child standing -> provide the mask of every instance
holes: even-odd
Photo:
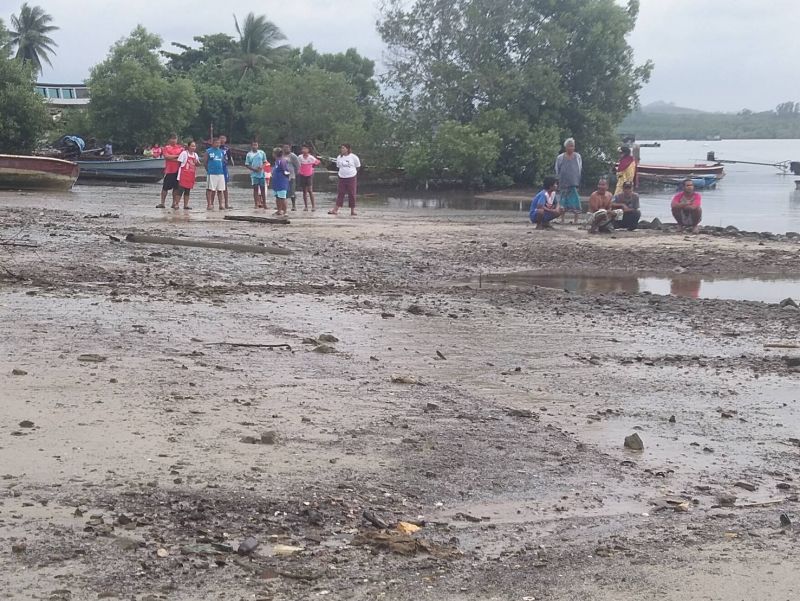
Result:
[[[178,158],[179,165],[178,178],[178,192],[172,206],[173,209],[178,209],[181,197],[183,198],[183,206],[184,210],[189,210],[190,191],[194,186],[196,178],[196,170],[200,160],[196,152],[196,143],[192,140],[186,144],[186,149],[182,151]]]
[[[309,210],[308,198],[310,197],[312,213],[316,208],[313,187],[313,182],[314,170],[321,162],[318,158],[310,154],[310,147],[307,145],[302,145],[301,154],[298,158],[300,167],[297,179],[297,186],[301,188],[303,194],[304,208],[304,212]]]
[[[276,206],[277,210],[274,214],[286,216],[288,207],[287,202],[287,197],[289,186],[290,171],[288,162],[284,157],[284,153],[282,148],[275,148],[273,154],[275,161],[272,176],[272,182],[273,190],[276,200]]]

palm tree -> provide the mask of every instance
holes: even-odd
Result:
[[[285,45],[276,46],[276,43],[287,39],[279,27],[262,15],[257,17],[251,12],[245,18],[242,27],[234,14],[234,19],[236,30],[239,36],[237,52],[225,61],[225,66],[241,74],[240,80],[248,75],[274,65],[289,48]]]
[[[53,18],[38,6],[30,7],[26,1],[20,8],[19,15],[12,15],[10,21],[13,30],[9,31],[9,40],[7,44],[8,50],[16,46],[16,59],[32,63],[37,73],[41,73],[43,61],[52,66],[49,55],[55,54],[54,46],[58,46],[47,34],[60,29],[50,24]]]

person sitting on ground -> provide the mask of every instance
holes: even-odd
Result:
[[[701,199],[701,195],[694,191],[694,181],[690,178],[686,178],[683,183],[683,191],[675,195],[671,202],[671,207],[672,213],[678,224],[678,231],[681,232],[687,227],[692,228],[692,233],[698,233],[702,216]]]
[[[622,216],[620,221],[614,224],[616,228],[624,228],[629,231],[633,231],[637,228],[641,216],[639,195],[633,191],[633,181],[626,181],[623,185],[623,192],[614,196],[612,203],[612,208],[616,210],[622,210]]]
[[[622,215],[622,210],[612,210],[612,195],[608,190],[608,181],[603,178],[598,181],[597,189],[591,195],[589,199],[589,233],[594,233],[603,232],[610,233],[614,231],[614,227],[613,223],[615,219],[620,219]]]
[[[536,229],[553,229],[549,222],[564,214],[564,209],[559,206],[557,197],[558,183],[556,177],[545,177],[542,190],[532,199],[529,216],[532,223],[536,224]]]

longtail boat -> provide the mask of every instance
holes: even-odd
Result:
[[[129,182],[158,182],[164,177],[165,159],[161,158],[143,158],[141,159],[96,160],[78,160],[77,164],[81,167],[80,180],[99,180]]]
[[[80,168],[76,163],[56,158],[0,154],[0,189],[27,190],[70,190],[79,176]]]

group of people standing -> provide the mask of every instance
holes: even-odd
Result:
[[[163,149],[158,147],[165,161],[165,173],[162,186],[160,208],[166,208],[167,195],[172,192],[172,209],[179,209],[182,201],[184,210],[190,209],[190,195],[196,183],[197,169],[202,164],[207,174],[206,197],[208,211],[214,210],[215,197],[220,211],[232,209],[229,198],[230,177],[229,166],[233,166],[234,162],[225,135],[214,137],[201,158],[198,154],[196,141],[190,140],[184,145],[179,144],[177,135],[172,133]],[[260,147],[257,141],[253,141],[244,161],[244,166],[249,172],[255,209],[268,209],[267,189],[271,188],[275,197],[276,215],[285,216],[288,212],[288,201],[291,200],[292,211],[296,211],[296,194],[298,187],[302,192],[305,210],[317,211],[313,187],[314,169],[322,163],[320,159],[311,153],[311,145],[302,145],[300,155],[294,153],[289,143],[273,149],[271,161]],[[356,216],[357,176],[362,164],[348,144],[342,144],[336,161],[339,182],[336,206],[327,213],[336,215],[347,197],[352,216]],[[148,149],[153,153],[155,146]]]
[[[632,154],[631,147],[624,146],[620,150],[620,157],[616,167],[616,186],[614,194],[610,193],[608,180],[602,177],[588,200],[588,229],[590,233],[612,232],[616,229],[636,230],[641,218],[640,199],[635,190],[637,161]],[[569,137],[564,143],[564,152],[558,155],[555,162],[555,176],[544,177],[542,189],[532,200],[529,213],[530,221],[536,225],[536,229],[552,229],[551,222],[560,217],[563,224],[566,213],[573,213],[573,224],[577,224],[578,217],[583,211],[579,194],[583,165],[582,156],[575,151],[575,140]],[[681,231],[688,227],[696,234],[699,230],[699,226],[702,216],[701,197],[694,189],[694,181],[688,177],[683,183],[683,190],[674,196],[671,203],[671,209]]]

